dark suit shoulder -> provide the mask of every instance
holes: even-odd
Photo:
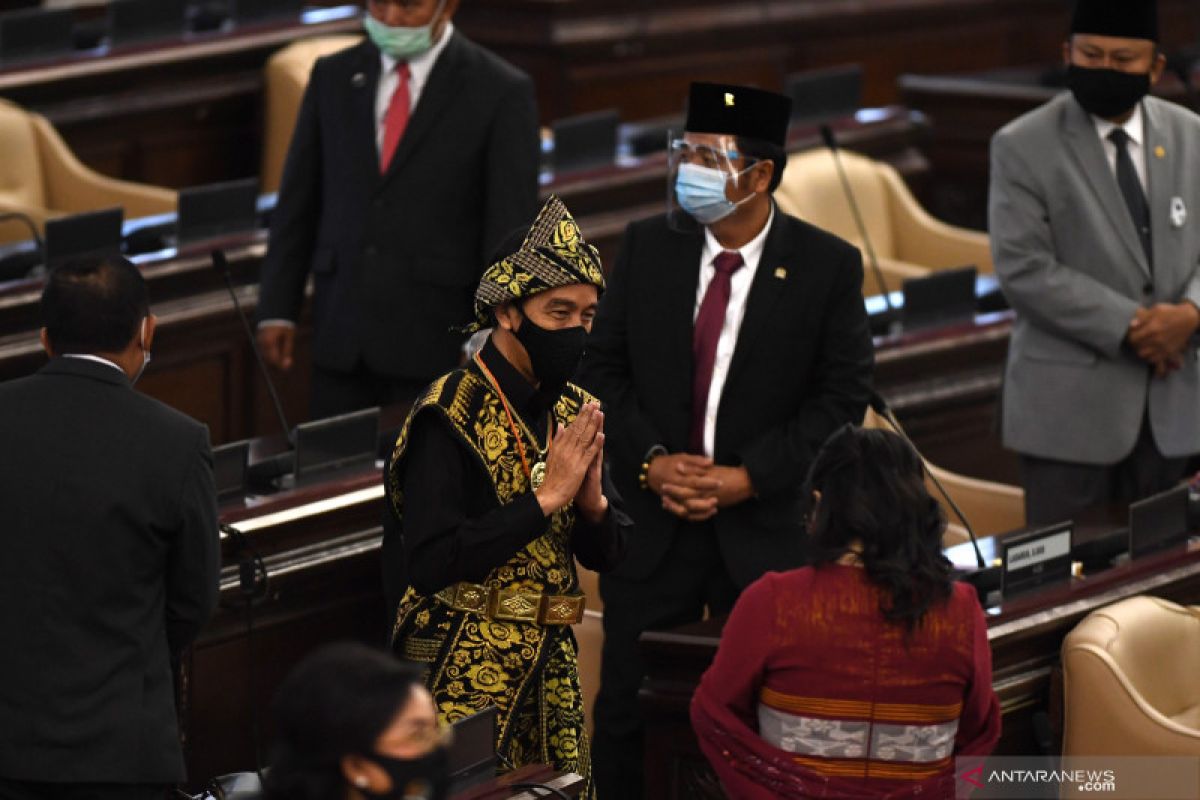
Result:
[[[490,50],[472,41],[460,32],[455,31],[454,37],[442,54],[442,58],[453,52],[455,57],[462,58],[466,66],[480,79],[490,81],[493,86],[502,87],[512,87],[518,85],[528,85],[532,88],[532,79],[523,71]]]
[[[207,426],[184,413],[154,398],[136,391],[130,391],[131,403],[136,403],[139,415],[144,415],[148,424],[157,426],[170,431],[183,438],[207,437]]]
[[[779,227],[779,231],[785,242],[794,247],[798,247],[818,257],[825,255],[830,258],[839,259],[853,257],[857,250],[855,246],[838,236],[828,231],[782,211],[776,207],[776,218],[774,224]]]

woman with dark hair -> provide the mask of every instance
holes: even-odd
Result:
[[[769,573],[744,591],[728,619],[714,663],[704,675],[691,705],[692,721],[705,754],[733,799],[954,797],[954,756],[989,754],[1000,734],[1000,711],[993,689],[986,623],[972,587],[952,581],[951,567],[940,551],[945,517],[925,488],[923,464],[911,447],[893,432],[845,427],[831,436],[811,466],[805,495],[813,565],[785,573]]]
[[[276,733],[271,766],[265,777],[266,796],[271,800],[363,800],[367,798],[394,798],[398,800],[442,800],[448,795],[448,774],[443,739],[432,697],[423,684],[419,671],[387,655],[357,644],[340,643],[324,646],[301,661],[287,677],[276,695],[273,708]]]

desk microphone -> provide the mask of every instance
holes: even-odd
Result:
[[[44,260],[45,254],[44,243],[35,223],[32,218],[25,214],[20,212],[5,212],[0,214],[0,222],[15,220],[23,222],[29,231],[37,249],[38,253]]]
[[[295,446],[291,429],[288,424],[275,386],[259,349],[248,318],[243,310],[232,282],[227,260],[223,250],[212,250],[211,255],[213,267],[223,278],[242,325],[249,344],[257,362],[260,372],[265,382],[284,436],[290,447]]]
[[[869,402],[871,408],[900,436],[911,446],[926,467],[926,472],[941,494],[954,511],[966,530],[975,553],[979,569],[983,570],[989,568],[980,550],[976,535],[968,519],[943,486],[929,466],[928,462],[903,429],[884,399],[876,392],[872,391]]]
[[[890,293],[884,279],[869,235],[865,225],[854,193],[843,166],[834,132],[827,124],[822,124],[819,129],[822,140],[831,153],[837,169],[845,196],[849,204],[855,223],[868,257],[868,261],[882,294],[889,316],[895,317],[895,310],[890,297]]]

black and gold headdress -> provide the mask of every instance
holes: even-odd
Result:
[[[495,262],[485,272],[477,288],[474,301],[475,321],[463,329],[469,333],[491,325],[491,311],[504,302],[524,299],[554,288],[575,284],[591,284],[604,292],[605,282],[598,251],[584,240],[575,221],[558,196],[550,196],[518,249]]]

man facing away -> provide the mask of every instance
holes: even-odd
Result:
[[[862,295],[862,261],[856,247],[780,211],[771,197],[782,176],[790,101],[781,95],[740,86],[692,84],[685,134],[672,145],[672,195],[678,204],[668,214],[630,224],[589,344],[582,382],[608,405],[612,475],[636,525],[624,563],[600,578],[605,632],[601,687],[596,703],[596,777],[601,798],[638,798],[642,791],[642,724],[637,697],[645,670],[637,641],[642,631],[673,627],[729,611],[740,591],[767,571],[795,568],[806,562],[800,491],[808,466],[825,439],[840,426],[862,421],[870,391],[873,351]]]
[[[0,514],[0,637],[6,652],[0,660],[0,798],[7,800],[131,800],[163,797],[165,787],[185,779],[175,706],[172,664],[196,636],[217,605],[219,560],[217,517],[207,428],[132,388],[149,360],[157,320],[149,312],[145,283],[134,265],[117,256],[71,262],[50,273],[42,298],[42,343],[51,361],[34,375],[0,384]]]
[[[295,332],[309,275],[313,277],[313,364],[311,414],[313,418],[411,399],[437,375],[457,364],[461,337],[449,332],[470,302],[481,264],[508,231],[527,223],[537,210],[537,170],[540,151],[533,83],[527,76],[454,30],[451,20],[460,0],[368,0],[364,21],[367,37],[362,43],[318,60],[312,71],[289,149],[262,275],[258,308],[260,346],[268,363],[285,370],[292,367]]]
[[[1194,337],[1200,317],[1200,182],[1200,117],[1182,107],[1146,95],[1162,73],[1166,61],[1157,48],[1157,14],[1155,2],[1120,0],[1079,0],[1064,50],[1070,90],[1004,127],[993,139],[989,226],[996,271],[1016,315],[1003,390],[1003,444],[1020,454],[1028,523],[1045,524],[1071,519],[1086,508],[1131,502],[1170,487],[1184,475],[1187,456],[1200,451],[1200,381]]]

